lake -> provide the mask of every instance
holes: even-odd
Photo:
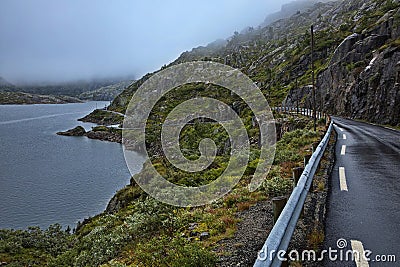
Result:
[[[94,124],[78,122],[77,119],[86,115],[96,108],[103,108],[109,102],[88,102],[57,105],[0,105],[0,228],[24,229],[29,226],[39,226],[43,229],[54,223],[59,223],[65,227],[69,225],[74,228],[77,222],[104,211],[108,202],[115,193],[129,183],[130,174],[125,162],[121,144],[89,139],[85,137],[69,137],[55,135],[59,131],[64,131],[80,125],[89,130]],[[132,152],[137,161],[137,172],[141,170],[144,159],[141,155]]]

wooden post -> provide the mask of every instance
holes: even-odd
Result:
[[[308,155],[304,156],[304,166],[305,168],[308,163],[311,157],[311,155]]]
[[[319,144],[320,143],[316,142],[312,144],[312,153],[314,153]]]
[[[302,173],[303,173],[304,169],[305,168],[299,167],[295,168],[292,169],[293,177],[293,188],[296,187],[300,178]]]
[[[287,197],[283,196],[279,196],[281,197],[276,197],[272,199],[273,217],[273,224],[275,225],[279,217],[285,206],[287,201]]]
[[[297,167],[292,169],[293,173],[293,188],[297,186],[299,180],[304,170],[305,169],[301,167]],[[302,218],[304,214],[304,208],[303,206],[300,216]]]
[[[288,260],[286,261],[282,261],[281,263],[281,267],[289,267],[289,261]],[[287,258],[287,253],[285,253],[285,258]]]

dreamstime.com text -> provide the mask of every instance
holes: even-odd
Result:
[[[334,262],[340,261],[341,262],[363,262],[367,263],[370,262],[391,263],[396,262],[396,254],[378,254],[374,255],[372,251],[368,250],[361,249],[357,247],[348,248],[347,241],[341,238],[337,242],[337,248],[332,248],[330,247],[318,253],[313,250],[303,250],[300,254],[300,252],[296,250],[292,250],[287,252],[283,250],[275,251],[277,250],[269,250],[265,246],[258,254],[258,260],[262,261],[266,261],[268,258],[271,262],[275,257],[280,261],[308,261],[321,262],[327,260]],[[352,239],[352,244],[354,242]]]

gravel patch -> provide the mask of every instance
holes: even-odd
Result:
[[[242,219],[238,224],[238,228],[233,238],[223,240],[219,242],[217,253],[222,254],[220,257],[219,266],[253,266],[256,259],[258,251],[261,249],[273,225],[272,217],[273,218],[271,201],[261,201],[251,207],[247,210],[238,213],[238,218]]]

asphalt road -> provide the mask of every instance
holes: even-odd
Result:
[[[330,191],[328,203],[326,230],[324,249],[328,250],[330,247],[338,252],[331,252],[332,257],[337,256],[336,261],[328,260],[329,254],[325,254],[322,266],[355,266],[359,267],[372,266],[400,266],[400,132],[386,128],[334,117],[335,129],[338,134],[338,138],[336,146],[336,160],[330,183]],[[354,250],[361,253],[366,252],[370,262],[360,256],[359,260],[352,261],[349,251]],[[393,262],[392,254],[396,256],[396,262]],[[346,251],[349,256],[346,262]],[[339,238],[344,240],[338,244]],[[368,254],[367,249],[373,253]],[[340,251],[344,254],[341,258]]]

